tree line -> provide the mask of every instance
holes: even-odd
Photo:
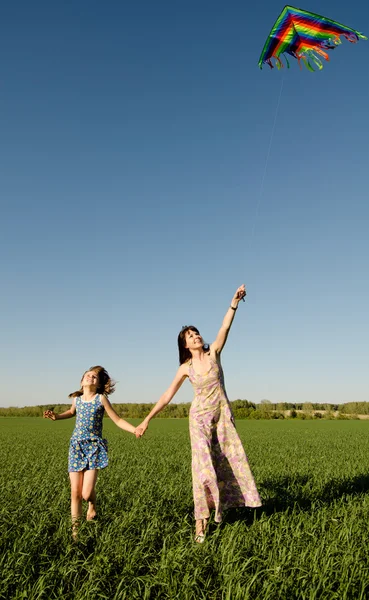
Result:
[[[289,403],[285,402],[275,403],[268,400],[264,400],[257,404],[249,401],[240,399],[231,402],[232,409],[236,419],[273,419],[296,418],[304,419],[335,418],[354,418],[360,415],[369,415],[369,402],[350,402],[343,404],[299,403]],[[44,411],[49,409],[59,413],[66,411],[71,404],[58,404],[56,405],[43,405],[19,407],[0,408],[0,417],[42,417]],[[155,404],[151,403],[112,403],[113,407],[121,417],[143,419]],[[189,414],[191,403],[180,403],[178,404],[169,404],[156,418],[187,418]]]

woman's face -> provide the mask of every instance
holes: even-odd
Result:
[[[195,350],[200,349],[203,347],[204,343],[203,339],[199,333],[191,329],[189,329],[185,334],[185,347],[189,349],[190,350]]]

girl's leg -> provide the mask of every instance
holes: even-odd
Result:
[[[75,539],[77,536],[78,523],[82,515],[82,496],[83,476],[83,472],[69,472],[71,488],[71,506],[72,528],[72,534]]]
[[[82,496],[84,500],[88,501],[89,504],[87,514],[87,520],[92,520],[96,515],[96,495],[95,488],[98,472],[97,468],[90,470],[86,470],[84,473],[82,492]]]

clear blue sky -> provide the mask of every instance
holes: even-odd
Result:
[[[245,281],[248,291],[247,302],[240,306],[223,358],[229,397],[253,400],[335,402],[368,400],[369,124],[369,41],[350,44],[344,40],[321,72],[300,71],[294,60],[289,71],[259,70],[257,63],[263,44],[284,3],[274,1],[256,2],[211,0],[176,2],[172,0],[51,2],[22,0],[2,6],[0,60],[1,335],[1,406],[62,403],[77,386],[82,372],[92,364],[103,364],[119,382],[113,402],[155,402],[171,381],[177,368],[176,337],[182,324],[196,324],[207,341],[213,340],[235,289]],[[369,34],[368,1],[314,0],[301,6]],[[187,381],[175,400],[191,401],[192,391]],[[267,157],[280,92],[281,96],[268,162]]]

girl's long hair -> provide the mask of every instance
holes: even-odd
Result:
[[[108,373],[104,367],[98,365],[92,367],[83,373],[81,380],[81,386],[79,390],[69,394],[70,398],[83,396],[82,380],[83,381],[84,374],[90,371],[95,372],[98,377],[98,383],[96,393],[108,396],[115,392],[115,381],[111,379]]]
[[[198,330],[195,326],[189,325],[191,326],[183,326],[178,336],[179,365],[180,365],[190,360],[192,356],[190,350],[186,346],[186,341],[185,336],[188,331],[192,331],[199,335],[200,335]],[[209,344],[204,344],[203,348],[205,352],[209,350]]]

